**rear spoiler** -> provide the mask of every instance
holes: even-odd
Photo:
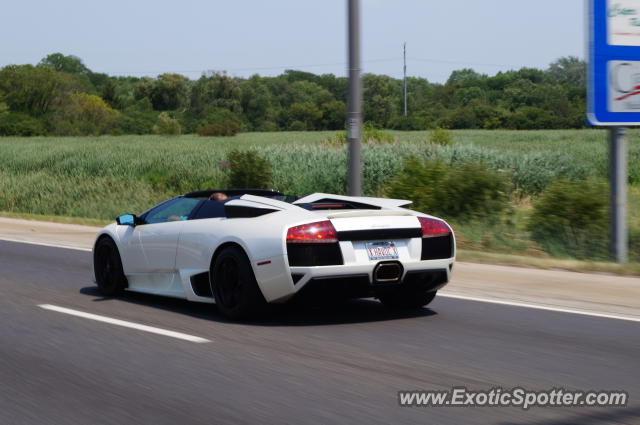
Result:
[[[301,210],[301,208],[292,204],[265,197],[250,195],[244,195],[237,199],[231,200],[225,203],[225,215],[229,218],[242,218],[255,217],[279,211],[288,210]]]
[[[321,193],[315,193],[299,199],[292,203],[289,203],[266,197],[250,195],[246,194],[238,199],[234,199],[225,203],[225,214],[228,218],[255,217],[279,211],[291,210],[300,211],[307,211],[299,205],[303,204],[308,204],[316,202],[331,201],[351,202],[355,204],[366,205],[377,210],[393,210],[410,205],[412,201],[404,200],[369,197],[353,197],[340,195]],[[382,211],[376,214],[372,211],[367,215],[390,215]],[[348,216],[348,212],[344,212],[340,213],[336,212],[335,216]],[[357,213],[360,217],[363,213]]]
[[[405,200],[371,197],[360,197],[339,195],[322,193],[315,193],[301,198],[292,203],[297,204],[312,203],[325,200],[332,200],[349,202],[349,201],[385,209],[392,209],[404,207],[411,205],[413,201]]]

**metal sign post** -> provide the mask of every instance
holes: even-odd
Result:
[[[610,177],[610,239],[611,253],[614,260],[621,263],[626,263],[628,260],[628,240],[627,217],[627,146],[625,137],[626,129],[623,127],[610,127],[609,151],[610,163],[609,169]]]
[[[627,208],[627,151],[624,126],[640,125],[640,0],[588,0],[589,18],[588,22],[589,28],[588,50],[589,54],[588,81],[587,118],[593,126],[611,126],[609,142],[610,146],[610,245],[612,256],[618,262],[628,261]]]
[[[361,136],[362,118],[362,89],[360,75],[361,68],[360,49],[360,0],[348,0],[348,46],[349,66],[347,127],[349,148],[348,169],[348,195],[353,196],[362,196],[362,191]]]

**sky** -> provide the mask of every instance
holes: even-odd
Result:
[[[48,54],[58,52],[79,56],[92,71],[118,75],[155,76],[164,72],[176,72],[195,79],[205,71],[226,71],[231,75],[247,77],[253,74],[278,75],[286,69],[297,69],[319,74],[328,73],[345,76],[347,57],[347,0],[200,0],[167,1],[163,0],[108,0],[0,0],[0,65],[36,63]],[[407,75],[426,78],[433,82],[444,82],[453,70],[467,68],[491,75],[501,71],[523,67],[545,68],[559,57],[572,55],[585,58],[585,0],[362,0],[362,70],[366,72],[402,77],[402,44],[407,42]]]

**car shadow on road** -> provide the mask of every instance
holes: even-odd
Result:
[[[385,321],[435,316],[437,312],[428,308],[399,311],[392,311],[384,307],[381,303],[374,299],[359,299],[320,305],[314,305],[307,303],[299,303],[280,305],[270,305],[268,310],[255,319],[238,322],[231,321],[222,316],[214,305],[187,301],[185,300],[141,293],[127,292],[117,297],[103,297],[95,286],[88,286],[80,289],[81,294],[92,297],[94,302],[123,302],[145,306],[173,312],[204,320],[209,320],[223,323],[262,326],[304,326],[333,325]]]

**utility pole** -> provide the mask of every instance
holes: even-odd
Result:
[[[360,45],[360,0],[348,0],[348,68],[349,66],[347,127],[349,148],[348,169],[348,195],[353,196],[362,196],[362,191],[361,136],[362,118],[362,89],[360,76],[361,68]]]
[[[404,100],[404,116],[407,116],[407,92],[406,71],[406,43],[407,42],[403,43],[403,57],[404,61],[403,72],[404,76],[403,78]]]
[[[628,262],[628,242],[627,219],[627,142],[625,138],[626,129],[623,127],[610,127],[609,147],[610,145],[609,154],[610,164],[609,168],[610,188],[610,248],[612,257],[616,262],[623,263]]]

